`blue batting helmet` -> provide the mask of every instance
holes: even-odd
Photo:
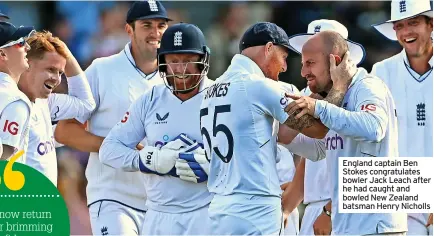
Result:
[[[167,86],[172,90],[176,92],[187,92],[191,91],[199,85],[202,80],[207,74],[209,70],[210,50],[206,45],[205,37],[201,30],[196,25],[185,23],[179,23],[171,26],[165,31],[162,37],[160,47],[157,51],[158,66],[161,77],[163,78]],[[168,67],[171,65],[180,63],[171,63],[170,65],[166,63],[164,55],[168,54],[196,54],[201,55],[200,60],[196,62],[181,63],[184,67],[184,73],[180,75],[169,75],[167,72]],[[196,84],[189,88],[187,88],[184,81],[184,88],[177,88],[175,84],[170,84],[167,78],[185,78],[189,76],[200,76]],[[197,64],[201,74],[185,74],[186,69],[188,64]]]

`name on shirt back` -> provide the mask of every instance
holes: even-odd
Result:
[[[206,99],[214,97],[223,97],[227,95],[230,84],[231,83],[217,83],[215,84],[214,84],[208,88],[205,96],[204,99]]]

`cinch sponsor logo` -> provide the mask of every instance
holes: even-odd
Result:
[[[327,137],[326,140],[326,150],[330,150],[343,149],[344,142],[343,141],[342,137],[341,137],[336,134],[332,137]]]
[[[37,151],[41,156],[44,155],[45,155],[53,151],[55,151],[55,147],[54,138],[52,137],[53,139],[51,141],[47,141],[39,143],[37,147]]]
[[[164,135],[163,138],[164,141],[156,141],[154,145],[156,147],[160,148],[166,145],[169,141],[169,137],[168,135]],[[203,143],[198,142],[200,147],[203,149],[204,147]],[[192,140],[195,142],[197,142],[197,140]]]
[[[282,92],[281,95],[280,103],[283,108],[285,108],[288,104],[288,98],[286,97],[286,93],[284,92]]]

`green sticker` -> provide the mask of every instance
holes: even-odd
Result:
[[[0,161],[0,235],[10,236],[45,235],[68,236],[70,232],[69,217],[65,202],[57,189],[48,178],[38,171],[24,164],[14,162],[23,152],[19,152],[9,161]]]

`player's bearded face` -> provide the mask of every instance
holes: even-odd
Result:
[[[427,54],[432,46],[431,34],[433,29],[433,24],[431,18],[427,23],[426,17],[422,16],[412,18],[398,21],[394,23],[394,28],[397,37],[400,44],[405,50],[409,58],[410,57],[419,57]]]
[[[307,84],[312,92],[313,93],[328,92],[332,86],[329,68],[329,64],[328,57],[325,57],[323,53],[319,52],[308,52],[302,51],[302,64],[301,75],[307,80]]]
[[[138,20],[134,22],[135,26],[133,30],[131,27],[128,31],[130,36],[132,43],[136,45],[140,54],[144,58],[155,59],[157,54],[157,50],[160,46],[162,36],[164,32],[168,27],[167,23],[165,19],[146,19],[144,20]]]
[[[201,72],[199,69],[199,63],[195,63],[200,61],[200,55],[194,54],[165,54],[165,59],[167,66],[166,72],[167,70],[166,78],[174,90],[187,90],[197,85],[199,80],[201,79]]]
[[[39,98],[48,98],[49,94],[60,84],[61,80],[61,76],[65,68],[66,64],[66,59],[56,52],[45,52],[42,58],[32,58],[29,62],[29,69],[23,73],[19,82],[19,86],[22,91],[32,100]]]
[[[279,75],[281,72],[285,72],[287,70],[287,66],[286,59],[288,55],[288,50],[284,48],[281,46],[273,46],[272,50],[265,60],[265,67],[264,74],[266,77],[276,81],[280,80],[279,79]]]

